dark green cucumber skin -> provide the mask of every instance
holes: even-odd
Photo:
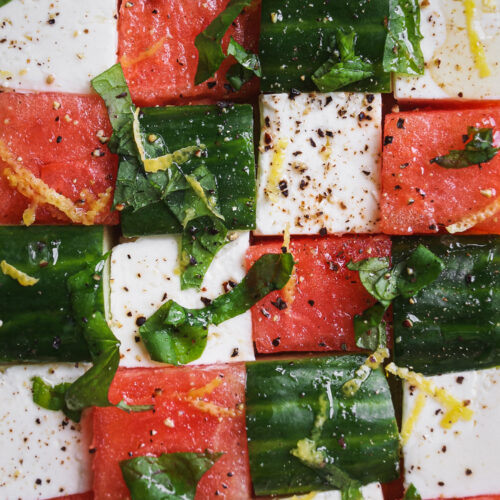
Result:
[[[389,387],[381,369],[374,371],[353,398],[345,398],[340,387],[366,359],[362,356],[332,356],[327,357],[286,361],[260,361],[247,364],[246,407],[246,419],[251,476],[256,495],[289,494],[332,489],[330,485],[324,483],[319,475],[289,453],[299,440],[310,436],[319,407],[319,398],[321,394],[329,400],[326,387],[329,386],[333,403],[333,416],[327,420],[321,433],[320,446],[326,446],[338,466],[351,476],[365,484],[374,481],[386,482],[398,477],[399,471],[398,432]]]
[[[87,344],[73,316],[67,283],[67,279],[102,257],[103,245],[103,228],[99,226],[87,227],[65,226],[34,226],[30,227],[4,226],[0,228],[0,260],[4,260],[18,269],[40,280],[33,286],[26,287],[0,272],[0,319],[4,322],[0,329],[0,361],[46,362],[51,361],[89,361],[90,356]],[[101,286],[98,292],[98,309],[104,313],[104,300]]]
[[[183,106],[141,109],[140,125],[145,135],[154,134],[163,140],[165,148],[157,154],[171,153],[179,149],[201,143],[207,147],[208,156],[190,163],[193,169],[203,163],[216,177],[220,207],[227,228],[233,230],[245,230],[255,228],[256,178],[253,139],[253,110],[251,105],[223,106]],[[182,228],[168,208],[160,200],[135,212],[130,209],[123,211],[121,219],[122,228],[124,236],[137,236],[149,234],[182,233]],[[225,141],[228,136],[231,140]]]
[[[416,295],[412,304],[408,299],[398,298],[394,301],[394,316],[395,360],[397,364],[428,375],[492,367],[500,364],[500,238],[496,236],[444,236],[400,237],[393,238],[392,253],[395,262],[404,258],[419,244],[423,244],[442,259],[446,266],[439,278]]]
[[[329,47],[337,29],[354,30],[358,35],[355,47],[356,53],[376,65],[374,76],[347,86],[341,90],[369,92],[391,92],[391,75],[383,71],[382,63],[386,36],[384,21],[388,17],[389,7],[389,0],[310,0],[262,0],[262,10],[259,55],[262,67],[261,90],[265,92],[288,92],[292,89],[303,91],[318,91],[310,76],[330,57]],[[270,16],[274,13],[281,13],[284,20],[273,23]],[[323,19],[332,17],[333,21],[323,22]]]

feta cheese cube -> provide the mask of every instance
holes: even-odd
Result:
[[[480,44],[484,49],[486,65],[491,72],[489,76],[482,77],[471,48],[471,34],[467,25],[464,3],[453,0],[427,0],[421,3],[421,16],[420,27],[423,38],[421,46],[425,62],[425,74],[420,77],[409,77],[399,76],[395,78],[394,92],[397,99],[500,99],[500,18],[498,14],[500,7],[500,0],[487,1],[473,0],[475,14],[471,24],[479,37]]]
[[[435,400],[427,396],[423,409],[415,421],[413,429],[406,443],[403,447],[406,487],[412,482],[423,498],[439,498],[468,497],[500,493],[500,458],[498,453],[500,443],[500,368],[452,373],[428,378],[461,401],[468,401],[468,406],[474,413],[470,421],[459,420],[448,429],[441,427],[440,422],[446,410]],[[419,390],[405,382],[403,404],[403,423],[411,416]]]
[[[43,91],[59,91],[77,93],[87,93],[91,91],[90,80],[109,67],[116,63],[118,38],[117,29],[117,0],[15,0],[2,7],[0,18],[0,86],[16,89]]]
[[[258,178],[257,217],[257,233],[263,235],[274,235],[283,233],[288,226],[291,234],[354,233],[377,233],[379,217],[381,133],[381,98],[379,94],[341,93],[318,93],[294,95],[283,94],[263,95],[260,100],[261,130]]]
[[[0,441],[2,445],[0,456],[0,499],[21,499],[48,498],[85,492],[91,490],[91,455],[89,451],[91,440],[91,433],[87,426],[89,422],[84,419],[80,425],[66,419],[62,412],[43,409],[34,403],[31,389],[33,377],[38,376],[51,385],[73,381],[86,371],[83,366],[77,367],[73,364],[48,364],[13,366],[6,368],[0,374],[0,400],[2,404],[2,414],[0,420]]]
[[[178,256],[180,237],[172,235],[140,238],[134,242],[121,244],[114,248],[111,258],[110,302],[111,326],[114,333],[121,342],[121,365],[129,367],[140,366],[152,366],[160,364],[152,361],[140,338],[138,325],[152,314],[166,301],[172,299],[184,307],[199,308],[204,306],[203,299],[213,299],[227,291],[232,284],[240,282],[245,275],[244,259],[249,243],[249,232],[243,232],[219,251],[207,271],[200,292],[193,289],[181,290]],[[207,346],[202,356],[190,364],[203,364],[249,360],[254,360],[250,310],[243,314],[218,325],[209,327]]]

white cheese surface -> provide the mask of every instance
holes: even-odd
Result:
[[[460,420],[449,429],[445,429],[439,425],[445,410],[437,401],[427,397],[424,407],[403,450],[405,467],[405,485],[414,484],[422,498],[432,498],[443,497],[447,498],[494,494],[500,493],[500,425],[500,369],[493,368],[479,371],[469,371],[430,377],[439,387],[443,387],[459,401],[469,401],[474,414],[471,421]],[[403,405],[403,423],[411,413],[419,391],[405,382]]]
[[[77,93],[87,93],[91,91],[90,80],[117,62],[117,0],[14,0],[1,8],[0,15],[0,86],[16,89],[43,91],[57,91]]]
[[[179,237],[171,235],[140,238],[134,242],[121,244],[114,248],[111,258],[111,291],[110,298],[111,326],[114,333],[121,342],[121,365],[128,367],[158,365],[152,361],[139,336],[138,318],[148,318],[166,301],[172,299],[184,307],[195,308],[205,307],[202,298],[214,299],[229,289],[229,282],[239,283],[246,274],[244,263],[246,250],[249,245],[249,232],[243,232],[234,240],[221,249],[212,262],[205,276],[200,293],[193,289],[181,290],[178,261]],[[254,356],[251,328],[251,314],[247,312],[218,325],[209,327],[207,346],[202,356],[191,364],[208,364],[212,363],[253,360]]]
[[[329,491],[319,492],[314,492],[309,494],[303,495],[298,495],[291,497],[286,497],[282,500],[341,500],[341,492],[338,490],[333,490]],[[363,496],[363,500],[383,500],[383,495],[382,488],[380,483],[371,483],[360,488]]]
[[[426,65],[425,74],[419,78],[399,76],[395,80],[394,92],[397,99],[496,99],[500,99],[500,0],[474,0],[476,16],[473,24],[484,47],[486,60],[491,72],[490,76],[480,77],[470,46],[470,40],[466,25],[466,18],[464,10],[464,2],[453,0],[427,0],[421,3],[421,19],[420,26],[423,37],[421,45]]]
[[[339,92],[330,93],[303,94],[290,98],[288,94],[263,95],[260,99],[261,132],[258,167],[257,234],[266,235],[282,234],[289,224],[290,234],[317,234],[325,230],[329,233],[377,233],[379,217],[381,133],[381,96]]]
[[[12,366],[0,372],[0,398],[2,409],[0,416],[0,441],[2,448],[0,455],[0,499],[5,500],[35,500],[85,492],[91,490],[91,477],[90,430],[65,418],[62,412],[43,409],[33,402],[31,388],[32,384],[31,379],[36,376],[53,385],[63,382],[71,382],[80,376],[84,371],[83,367],[76,368],[74,364],[35,365]]]

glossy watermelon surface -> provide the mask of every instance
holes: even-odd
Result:
[[[123,399],[129,404],[154,405],[154,410],[140,413],[128,413],[113,407],[94,409],[94,500],[121,500],[129,498],[128,490],[122,478],[119,461],[139,456],[178,452],[203,452],[207,450],[225,453],[198,483],[196,500],[227,499],[240,500],[251,496],[244,407],[245,381],[246,374],[244,365],[234,364],[217,366],[145,369],[122,369],[118,371],[110,391],[110,400],[116,403]]]
[[[253,337],[257,351],[261,353],[268,353],[286,351],[356,351],[353,323],[354,314],[359,314],[376,302],[360,283],[358,272],[348,270],[346,264],[351,260],[356,261],[371,257],[386,257],[390,255],[391,243],[388,237],[382,236],[308,237],[292,238],[290,249],[296,263],[292,278],[283,290],[271,293],[252,308]],[[266,253],[278,253],[282,251],[282,240],[260,242],[250,248],[247,255],[248,268],[257,258]]]
[[[496,194],[500,192],[500,155],[496,155],[490,162],[459,169],[448,169],[429,161],[435,157],[448,154],[450,150],[463,150],[468,126],[493,128],[494,145],[500,146],[500,105],[492,105],[489,109],[469,109],[407,112],[386,115],[385,120],[382,178],[383,195],[381,199],[382,231],[389,234],[411,234],[434,233],[470,214],[483,209],[494,200]],[[469,232],[475,234],[500,233],[500,219],[497,214],[472,228]]]
[[[99,97],[56,93],[23,94],[13,93],[0,93],[0,139],[12,155],[16,159],[51,188],[75,202],[82,199],[82,191],[87,190],[96,197],[110,187],[114,187],[116,176],[118,160],[117,156],[110,153],[106,145],[101,142],[98,136],[110,137],[112,131],[105,105]],[[29,200],[9,185],[4,175],[0,175],[0,224],[20,224],[24,210],[29,206]],[[39,206],[36,212],[36,222],[42,224],[67,224],[71,221],[55,208],[45,204]],[[111,198],[107,208],[94,221],[98,224],[118,224],[118,213],[111,213]],[[8,165],[0,159],[0,174]],[[98,149],[100,157],[95,153]]]
[[[140,106],[151,106],[196,101],[206,103],[214,103],[219,100],[246,100],[258,94],[259,84],[256,76],[236,93],[225,79],[226,71],[236,62],[232,56],[225,60],[213,78],[198,85],[194,81],[198,63],[198,52],[195,46],[195,39],[226,7],[230,0],[214,0],[203,2],[196,0],[174,0],[167,2],[160,0],[139,0],[132,2],[121,2],[119,25],[119,58],[123,68],[134,103]],[[223,38],[222,47],[225,54],[231,36],[248,51],[257,52],[258,46],[260,19],[260,0],[255,0],[235,21]]]

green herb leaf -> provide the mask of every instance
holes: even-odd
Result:
[[[416,488],[413,484],[410,484],[408,488],[406,490],[404,495],[403,500],[421,500],[421,496],[418,492]]]
[[[399,294],[406,298],[409,298],[417,294],[420,290],[436,280],[444,269],[444,264],[442,260],[424,246],[420,244],[416,250],[412,253],[404,264],[403,269],[398,277],[398,283],[397,283]]]
[[[71,383],[66,382],[53,386],[47,383],[41,378],[37,376],[32,379],[33,383],[32,389],[33,395],[33,401],[38,405],[46,409],[56,411],[62,411],[67,417],[76,422],[80,422],[81,415],[81,411],[73,411],[68,408],[65,401],[65,394]]]
[[[386,344],[386,328],[385,321],[383,319],[387,307],[378,302],[364,311],[361,315],[355,315],[353,322],[354,322],[354,326],[356,345],[362,349],[366,349],[373,352],[380,346]]]
[[[430,163],[436,163],[445,168],[457,169],[488,162],[494,158],[500,148],[493,146],[493,128],[484,128],[468,127],[468,141],[463,150],[450,150],[449,154],[442,156],[438,156],[430,160]]]
[[[65,402],[69,409],[79,411],[91,406],[109,406],[108,391],[118,367],[120,356],[119,351],[120,343],[112,333],[103,315],[98,309],[96,301],[96,292],[102,285],[102,276],[105,260],[101,260],[96,264],[87,266],[88,268],[69,278],[68,285],[74,315],[86,341],[87,341],[94,365],[68,388],[65,395]]]
[[[182,236],[181,247],[181,289],[200,288],[205,274],[214,257],[223,246],[228,243],[227,236],[227,230],[224,224],[218,219],[214,217],[201,217],[189,223]]]
[[[374,352],[379,346],[384,346],[386,341],[386,328],[383,319],[385,312],[395,298],[400,295],[406,298],[410,298],[439,277],[444,268],[445,263],[423,245],[419,245],[405,261],[394,264],[390,269],[388,258],[369,258],[354,263],[350,261],[347,265],[348,269],[359,272],[360,280],[367,291],[379,301],[367,309],[360,315],[356,315],[353,320],[357,346]]]
[[[383,61],[383,65],[384,71],[408,75],[423,75],[424,71],[424,58],[420,46],[420,41],[423,37],[420,31],[420,9],[418,0],[389,0],[388,32],[385,45]]]
[[[12,0],[0,0],[0,7],[1,7],[9,3]]]
[[[218,297],[209,305],[200,309],[187,309],[170,300],[163,305],[141,326],[139,331],[147,350],[153,360],[177,365],[184,364],[199,358],[203,352],[207,343],[208,326],[212,324],[217,325],[248,310],[256,303],[272,291],[282,289],[290,278],[294,264],[292,254],[267,254],[260,257],[254,264],[245,277],[237,286],[227,293]]]
[[[128,404],[123,400],[116,404],[115,406],[120,409],[127,412],[128,413],[139,412],[143,412],[152,410],[154,407],[154,405],[130,405]]]
[[[226,78],[235,90],[239,90],[243,84],[250,80],[255,75],[261,78],[262,74],[260,62],[257,54],[247,52],[242,46],[231,37],[228,48],[227,55],[233,55],[237,61],[238,64],[233,65],[226,74]]]
[[[195,76],[195,86],[212,77],[226,57],[222,51],[221,42],[224,35],[234,20],[240,13],[245,6],[249,6],[252,0],[230,0],[224,11],[219,14],[204,31],[197,35],[195,41],[195,45],[198,50],[199,58],[197,72]]]
[[[135,156],[138,154],[134,140],[132,127],[135,108],[120,64],[118,63],[96,77],[91,82],[92,88],[102,97],[106,104],[108,109],[108,113],[113,130],[113,134],[109,143],[109,147],[111,151],[117,154]]]
[[[163,454],[158,457],[144,456],[121,461],[120,466],[124,480],[130,492],[132,500],[193,500],[195,497],[197,485],[203,475],[210,469],[223,453],[206,453],[175,453]]]
[[[334,91],[352,83],[368,78],[374,74],[374,68],[372,64],[363,60],[358,56],[356,56],[354,48],[356,39],[356,35],[354,30],[347,34],[338,28],[336,38],[340,61],[331,58],[319,68],[314,73],[311,78],[321,92],[329,92]]]

